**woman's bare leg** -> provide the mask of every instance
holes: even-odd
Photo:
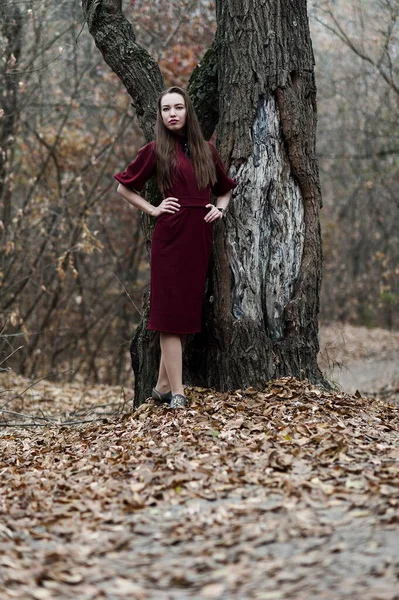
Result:
[[[160,334],[160,341],[163,360],[168,379],[170,383],[172,394],[180,394],[184,395],[184,391],[182,381],[182,342],[181,335],[162,332]]]
[[[162,393],[166,393],[171,391],[171,385],[166,370],[162,352],[161,351],[161,356],[160,363],[158,379],[155,388],[158,392]]]
[[[163,354],[161,350],[160,366],[159,369],[158,379],[156,384],[155,389],[161,393],[166,393],[171,391],[171,385],[167,373],[166,369]],[[187,334],[181,334],[180,336],[182,347],[182,353],[186,345],[187,339]]]
[[[187,340],[187,334],[180,334],[180,336],[182,347],[183,354],[186,346]]]

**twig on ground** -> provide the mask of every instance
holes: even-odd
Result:
[[[101,421],[104,417],[99,417],[101,418],[94,419],[75,421],[67,421],[58,423],[54,422],[44,423],[30,423],[10,422],[0,423],[0,427],[14,427],[18,428],[33,427],[46,427],[50,426],[61,427],[75,425],[80,425],[80,424],[96,422]]]

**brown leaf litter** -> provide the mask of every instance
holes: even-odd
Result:
[[[365,600],[398,599],[399,406],[383,401],[327,391],[290,377],[272,381],[263,391],[241,390],[221,394],[205,388],[188,388],[189,408],[172,410],[149,401],[132,413],[130,399],[119,388],[59,386],[43,381],[24,395],[15,394],[27,384],[21,378],[15,383],[3,380],[6,387],[15,389],[2,394],[1,423],[0,452],[0,599],[161,599],[211,598],[271,600],[286,599],[361,598]]]

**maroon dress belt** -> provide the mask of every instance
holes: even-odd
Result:
[[[176,197],[181,207],[198,207],[202,208],[206,207],[206,205],[210,203],[210,199],[208,198],[199,197],[191,196],[170,196],[172,197]]]

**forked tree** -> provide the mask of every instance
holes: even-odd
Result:
[[[318,319],[322,261],[319,215],[321,196],[318,166],[315,150],[317,117],[313,51],[310,36],[306,0],[216,0],[217,30],[214,41],[191,76],[188,88],[207,139],[216,131],[218,149],[230,174],[237,182],[225,221],[218,222],[204,305],[203,332],[189,340],[185,362],[185,382],[214,387],[222,391],[249,386],[260,387],[273,378],[289,375],[326,383],[318,367]],[[157,95],[164,87],[162,75],[156,61],[136,43],[133,25],[123,16],[121,0],[83,0],[82,4],[89,29],[106,62],[126,86],[146,140],[153,139]],[[131,343],[132,364],[135,374],[135,405],[143,401],[156,378],[158,355],[156,333],[146,330],[148,292],[144,300],[143,318]],[[144,217],[143,227],[147,240],[151,235],[151,223]],[[156,201],[153,189],[149,185],[149,200]]]

